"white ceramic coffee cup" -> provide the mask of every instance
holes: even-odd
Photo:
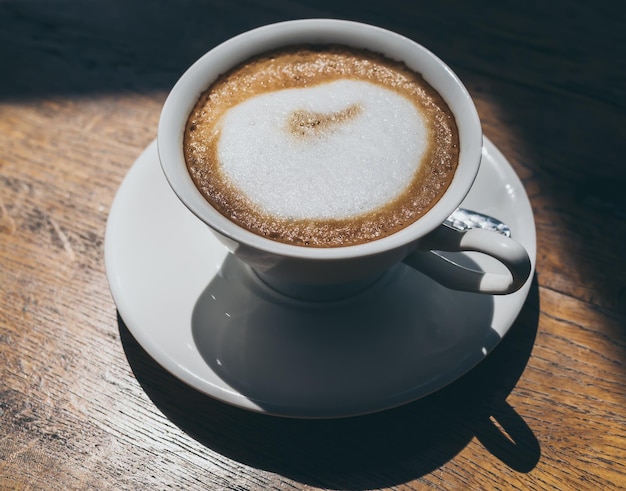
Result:
[[[531,269],[529,257],[524,248],[517,242],[500,234],[478,229],[462,232],[449,229],[441,224],[460,204],[472,186],[480,165],[482,146],[482,133],[480,121],[472,100],[462,83],[449,67],[424,47],[401,35],[373,26],[347,21],[324,19],[308,19],[271,24],[239,35],[210,50],[185,72],[171,91],[165,103],[159,123],[157,143],[162,168],[172,189],[189,210],[208,225],[232,253],[247,264],[267,283],[275,289],[293,296],[326,297],[319,292],[330,292],[331,297],[348,293],[368,285],[393,265],[402,261],[424,272],[444,285],[455,289],[493,294],[506,294],[518,290],[527,280]],[[449,188],[433,208],[416,222],[389,236],[360,245],[330,248],[315,248],[291,245],[266,239],[236,225],[212,207],[197,189],[187,171],[183,151],[183,137],[188,116],[199,97],[219,75],[256,54],[273,49],[301,43],[334,43],[372,50],[404,63],[419,74],[439,92],[454,114],[459,133],[460,152],[458,167]],[[508,273],[474,272],[442,259],[429,250],[450,251],[477,251],[492,256],[506,266]]]

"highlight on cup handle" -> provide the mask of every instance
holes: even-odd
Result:
[[[404,259],[404,263],[420,271],[444,286],[455,290],[500,295],[512,293],[520,289],[529,278],[532,268],[528,253],[522,245],[507,236],[483,229],[472,229],[465,231],[459,231],[444,224],[422,239],[417,250]],[[493,257],[507,268],[509,274],[478,271],[464,267],[441,255],[436,251],[450,252],[474,251]]]

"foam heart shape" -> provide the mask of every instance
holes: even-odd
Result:
[[[218,159],[222,170],[230,182],[266,213],[277,217],[297,219],[341,219],[361,215],[391,202],[403,192],[419,168],[428,145],[428,130],[426,120],[415,104],[397,92],[373,83],[354,80],[340,80],[307,87],[274,91],[253,97],[230,109],[221,120],[219,127]]]

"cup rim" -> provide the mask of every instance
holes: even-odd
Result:
[[[373,255],[413,244],[440,225],[460,204],[471,187],[478,172],[482,150],[482,132],[479,117],[472,99],[462,82],[445,63],[425,47],[402,35],[376,26],[347,20],[327,19],[305,19],[280,22],[252,29],[227,40],[207,52],[187,69],[172,88],[164,104],[158,125],[157,146],[162,169],[171,188],[186,207],[213,230],[235,242],[274,255],[305,259],[345,259]],[[429,211],[412,224],[388,236],[361,244],[326,248],[292,245],[265,238],[240,227],[213,208],[197,189],[187,170],[183,150],[183,138],[188,115],[201,95],[220,74],[255,55],[272,49],[300,43],[335,43],[378,51],[391,58],[402,61],[419,73],[440,93],[454,114],[459,134],[459,162],[452,181],[445,193]]]

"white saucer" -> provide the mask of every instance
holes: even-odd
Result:
[[[397,266],[366,292],[345,301],[319,304],[292,301],[271,293],[242,264],[227,253],[204,224],[184,207],[168,186],[160,167],[154,141],[136,161],[117,193],[108,218],[105,247],[106,268],[112,294],[123,321],[141,346],[165,369],[195,389],[224,402],[253,411],[291,417],[341,417],[378,411],[412,401],[438,390],[464,374],[489,354],[512,326],[530,290],[532,276],[520,291],[505,297],[453,292],[404,265]],[[535,267],[536,237],[531,207],[523,186],[508,162],[489,140],[485,140],[482,165],[477,180],[462,206],[499,218],[510,226],[513,237],[525,246]],[[484,256],[467,254],[463,259],[488,268]]]

